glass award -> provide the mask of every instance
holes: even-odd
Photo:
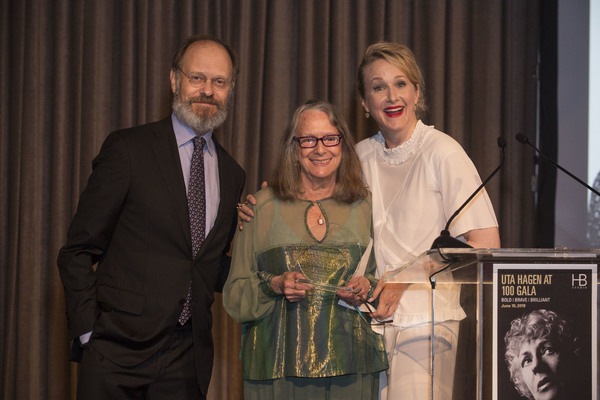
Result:
[[[297,270],[307,278],[296,281],[314,286],[314,290],[334,293],[341,290],[357,293],[361,290],[349,288],[345,286],[352,277],[361,258],[362,252],[361,246],[355,235],[346,227],[335,224],[328,224],[326,233],[323,239],[319,242],[310,231],[294,246],[294,263],[291,270]]]

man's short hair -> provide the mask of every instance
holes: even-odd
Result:
[[[207,34],[198,34],[187,37],[175,54],[172,63],[171,67],[174,72],[182,69],[182,60],[189,46],[196,42],[207,41],[212,41],[222,46],[228,53],[231,60],[233,71],[232,79],[234,82],[239,73],[239,68],[237,55],[233,49],[217,37]]]

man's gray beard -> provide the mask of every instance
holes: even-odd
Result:
[[[230,96],[228,95],[225,105],[216,105],[217,109],[215,113],[211,115],[207,112],[202,112],[200,115],[193,111],[191,99],[184,101],[179,101],[179,91],[177,91],[174,96],[172,106],[173,111],[176,116],[181,122],[189,127],[198,134],[204,134],[209,131],[215,130],[223,124],[227,117],[228,113],[228,107]]]

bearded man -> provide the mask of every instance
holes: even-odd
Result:
[[[213,131],[225,122],[238,71],[236,52],[215,37],[198,35],[187,39],[176,53],[171,67],[170,80],[173,93],[173,114],[164,120],[114,132],[108,136],[93,163],[93,171],[83,192],[68,232],[66,245],[59,252],[58,265],[65,292],[69,336],[74,340],[71,359],[80,363],[77,399],[205,399],[213,365],[212,321],[211,308],[216,290],[220,290],[226,278],[230,259],[226,255],[235,230],[237,203],[241,196],[245,180],[245,172],[214,138]]]

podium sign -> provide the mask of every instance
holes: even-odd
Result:
[[[436,296],[436,291],[455,293],[466,316],[460,323],[452,399],[516,400],[526,398],[565,398],[596,399],[598,374],[597,342],[598,338],[597,271],[600,255],[600,250],[510,249],[437,249],[427,251],[407,264],[387,267],[383,279],[387,282],[397,282],[429,285],[430,295],[432,336],[436,338],[436,327],[443,319],[444,297]],[[431,345],[431,371],[435,371],[436,349]],[[431,399],[436,382],[436,374],[432,372]]]

